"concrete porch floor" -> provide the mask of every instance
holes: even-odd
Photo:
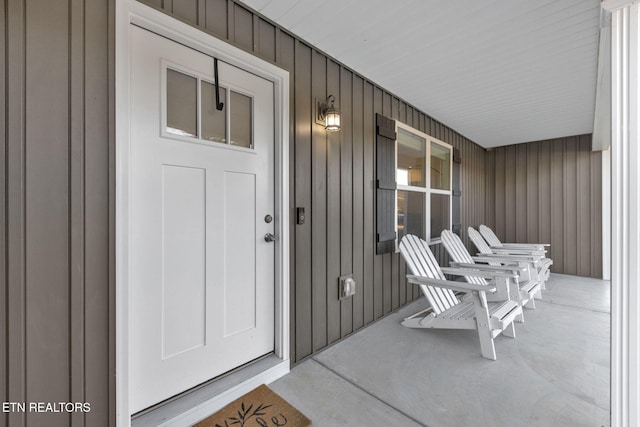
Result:
[[[399,325],[402,319],[426,307],[426,300],[422,298],[298,365],[286,376],[270,385],[274,390],[312,419],[314,426],[326,427],[335,426],[510,426],[610,426],[610,282],[566,275],[552,274],[542,300],[537,300],[537,310],[525,309],[525,324],[516,323],[516,339],[500,336],[496,340],[497,362],[481,358],[477,332],[468,330],[407,329]]]

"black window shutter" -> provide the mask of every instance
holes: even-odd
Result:
[[[396,186],[395,175],[395,142],[396,138],[395,121],[379,114],[376,114],[376,208],[376,253],[381,254],[395,251],[395,241],[396,237],[395,228],[395,207],[396,201],[395,194]]]
[[[453,151],[452,190],[452,231],[461,237],[462,228],[461,219],[461,182],[460,178],[461,172],[461,161],[460,150],[455,147]]]

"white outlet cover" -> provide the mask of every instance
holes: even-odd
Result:
[[[339,278],[339,299],[344,299],[350,297],[354,295],[356,291],[356,283],[354,278],[352,274],[348,274]]]

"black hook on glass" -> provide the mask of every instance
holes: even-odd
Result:
[[[215,91],[216,105],[216,109],[220,111],[224,108],[224,103],[220,102],[219,88],[218,73],[218,62],[217,58],[214,58],[214,77]]]

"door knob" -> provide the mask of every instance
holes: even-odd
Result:
[[[276,240],[276,237],[271,233],[266,233],[264,237],[264,240],[267,242],[272,242]]]

